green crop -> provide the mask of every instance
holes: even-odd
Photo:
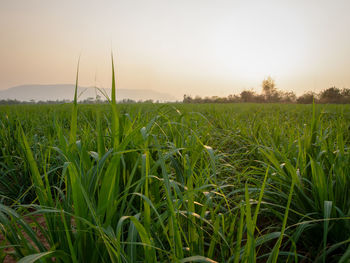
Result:
[[[113,59],[112,61],[112,92],[109,105],[79,105],[75,96],[73,104],[57,105],[24,105],[0,107],[0,192],[2,202],[0,206],[0,259],[11,257],[22,262],[46,261],[67,262],[311,262],[348,262],[350,255],[350,164],[349,146],[350,106],[323,105],[241,104],[207,104],[203,105],[179,104],[117,104]]]

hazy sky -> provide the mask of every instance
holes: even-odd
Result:
[[[106,0],[102,1],[76,0],[0,0],[0,90],[23,84],[42,84],[73,83],[79,54],[81,54],[80,85],[97,85],[108,88],[111,82],[110,51],[114,50],[117,69],[118,87],[133,89],[151,89],[168,93],[181,98],[183,94],[223,96],[240,92],[244,89],[254,89],[260,92],[260,82],[270,74],[276,81],[277,87],[284,90],[292,90],[298,94],[306,90],[318,91],[333,85],[350,88],[350,0],[344,0],[299,0],[258,0],[254,1],[244,0],[132,0],[118,1]]]

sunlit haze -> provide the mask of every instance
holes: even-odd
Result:
[[[74,83],[77,62],[80,54],[80,84],[84,86],[96,85],[107,88],[111,86],[111,67],[110,54],[113,50],[116,63],[118,88],[127,89],[149,89],[170,94],[180,99],[185,94],[206,96],[211,95],[223,96],[240,93],[243,89],[253,89],[260,93],[260,84],[265,77],[270,76],[274,78],[279,89],[293,91],[299,95],[308,90],[317,91],[333,86],[350,88],[350,1],[346,0],[325,1],[319,0],[302,1],[296,0],[285,1],[183,0],[172,1],[160,0],[97,1],[79,0],[50,1],[46,0],[0,0],[0,89],[6,89],[17,85],[30,84],[45,84]]]

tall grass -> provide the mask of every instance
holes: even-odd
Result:
[[[327,106],[323,108],[303,106],[294,109],[287,105],[120,105],[116,104],[116,84],[112,57],[112,93],[109,105],[78,105],[76,95],[72,105],[2,107],[0,119],[1,167],[0,188],[4,201],[0,206],[0,230],[2,234],[2,259],[9,250],[12,257],[23,262],[45,261],[78,262],[294,262],[346,262],[349,258],[349,169],[348,130],[350,119],[347,106],[337,107]],[[26,180],[21,191],[10,182],[22,179]],[[77,70],[76,92],[79,82]]]

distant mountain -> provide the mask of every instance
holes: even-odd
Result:
[[[28,101],[32,100],[36,101],[59,100],[73,100],[74,96],[74,92],[75,86],[70,84],[56,84],[54,85],[25,85],[17,86],[4,90],[0,90],[0,99],[15,99],[21,101]],[[151,99],[155,101],[159,100],[160,102],[169,101],[176,101],[176,97],[172,96],[172,95],[151,90],[135,89],[117,89],[117,100],[130,99],[138,101]],[[88,98],[92,98],[95,99],[97,94],[102,98],[100,99],[105,99],[103,95],[96,88],[92,87],[78,87],[78,100],[84,100]],[[103,89],[110,97],[111,89]]]

